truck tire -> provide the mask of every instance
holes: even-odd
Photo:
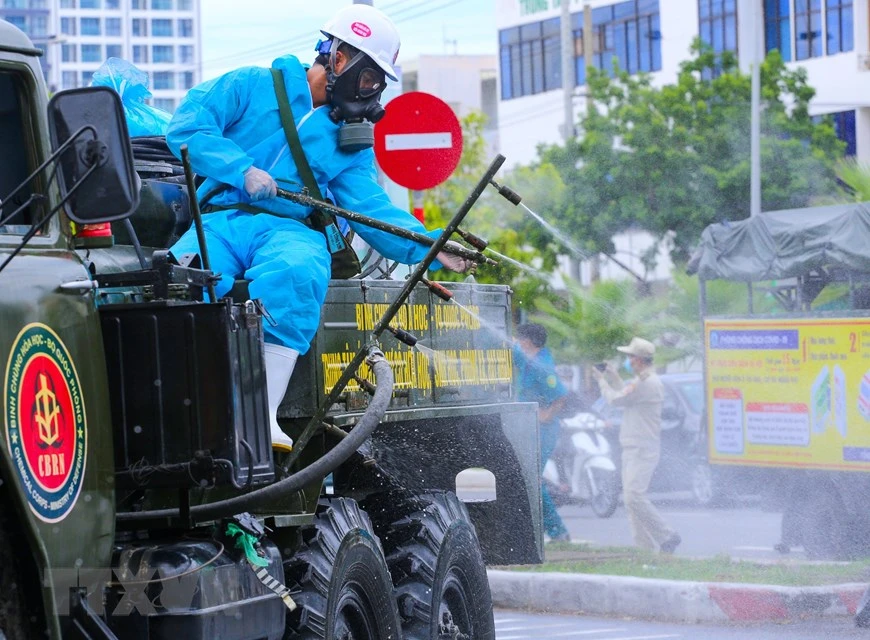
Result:
[[[387,561],[393,578],[395,595],[403,623],[404,639],[409,640],[437,640],[442,639],[473,640],[495,640],[495,632],[491,596],[485,566],[476,533],[465,506],[452,492],[440,492],[418,496],[424,507],[393,523],[386,537]]]
[[[38,625],[40,617],[34,614],[28,606],[27,589],[19,561],[21,550],[15,552],[16,544],[20,544],[21,539],[10,535],[10,527],[5,517],[0,517],[0,640],[30,640],[47,637],[45,630]],[[3,506],[7,507],[6,502],[2,501]]]
[[[402,635],[389,572],[379,540],[374,534],[369,517],[354,500],[342,498],[320,500],[314,523],[300,531],[301,543],[296,555],[285,563],[285,577],[298,608],[288,615],[286,638],[344,640],[366,639],[379,640],[400,640]]]

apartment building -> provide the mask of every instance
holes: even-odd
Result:
[[[188,89],[201,80],[201,0],[0,0],[0,18],[8,20],[26,32],[38,47],[44,50],[43,67],[51,91],[88,85],[98,67],[109,57],[119,57],[130,61],[149,74],[154,105],[171,112]]]
[[[790,66],[804,66],[817,93],[811,107],[813,115],[832,115],[849,154],[870,161],[870,0],[630,0],[626,1],[592,0],[594,67],[609,69],[615,57],[630,72],[649,72],[655,84],[675,82],[679,64],[688,57],[691,43],[698,35],[718,52],[728,50],[738,53],[742,69],[748,71],[752,58],[753,21],[757,15],[763,20],[764,49],[778,49]],[[503,153],[514,163],[526,163],[535,157],[538,142],[554,143],[561,140],[563,113],[560,22],[561,0],[498,0],[496,13],[499,42],[499,136]],[[571,0],[571,15],[574,46],[575,114],[584,109],[583,88],[587,64],[583,55],[583,0]],[[509,133],[517,126],[540,132],[538,141]]]

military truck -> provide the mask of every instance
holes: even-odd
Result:
[[[359,278],[332,282],[317,337],[295,372],[279,414],[280,425],[296,442],[290,456],[271,451],[263,363],[263,308],[247,298],[243,281],[226,300],[209,295],[215,275],[194,256],[174,257],[166,250],[197,214],[188,189],[195,179],[153,148],[154,141],[130,143],[120,101],[108,88],[71,89],[48,99],[35,47],[20,30],[0,20],[0,359],[4,365],[4,444],[0,449],[0,634],[7,638],[196,638],[247,639],[312,638],[495,638],[485,564],[541,562],[542,546],[536,406],[513,400],[508,288],[464,283],[429,289],[416,272],[407,280]],[[468,468],[486,468],[496,477],[496,499],[464,503],[455,494],[457,474]],[[451,231],[496,174],[495,162],[446,231]]]

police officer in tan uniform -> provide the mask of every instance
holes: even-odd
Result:
[[[654,344],[636,336],[628,346],[617,347],[618,351],[627,355],[626,368],[636,377],[625,384],[617,373],[609,366],[604,373],[595,370],[602,396],[610,404],[625,409],[619,437],[622,450],[622,475],[625,505],[636,546],[654,551],[657,546],[664,553],[673,553],[681,541],[680,535],[666,523],[646,495],[653,474],[658,464],[660,455],[661,412],[664,395],[664,386],[653,368]]]

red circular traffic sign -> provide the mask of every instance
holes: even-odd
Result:
[[[459,163],[463,145],[461,125],[453,111],[447,103],[433,95],[422,92],[409,92],[394,98],[385,106],[386,114],[375,126],[374,133],[375,140],[374,149],[377,160],[384,173],[397,184],[413,190],[423,190],[439,185],[449,177]]]

